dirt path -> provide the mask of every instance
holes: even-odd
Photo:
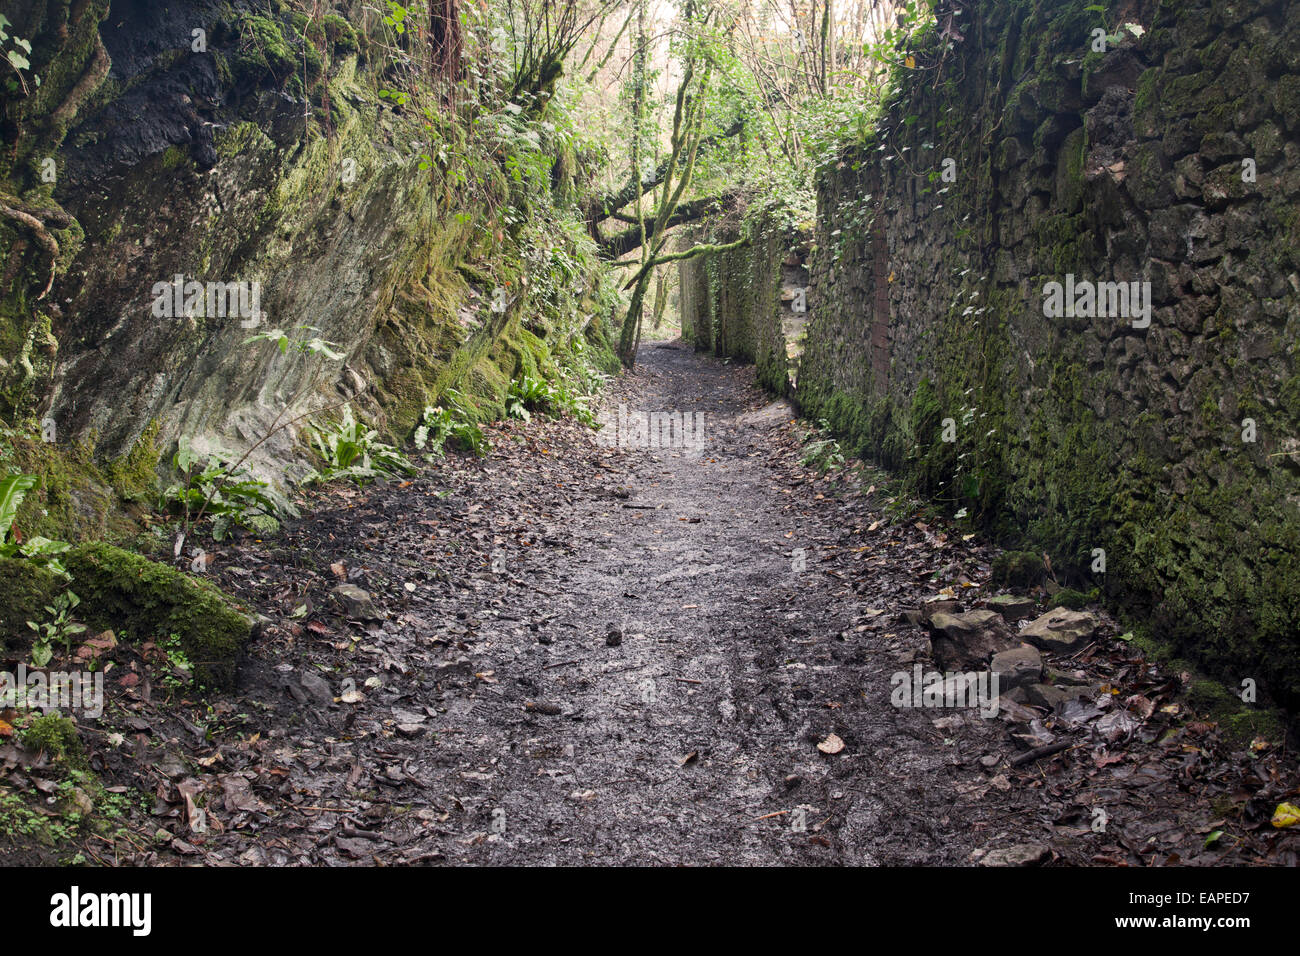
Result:
[[[700,358],[682,347],[645,346],[636,376],[615,384],[605,408],[704,413],[705,450],[600,448],[592,432],[564,422],[520,428],[521,444],[499,434],[493,456],[451,477],[452,496],[435,496],[448,476],[363,493],[340,508],[320,508],[288,544],[315,552],[317,609],[333,563],[341,561],[389,617],[351,650],[333,629],[291,627],[287,650],[269,637],[245,670],[252,694],[272,698],[277,677],[293,685],[302,669],[271,662],[309,654],[337,694],[348,677],[367,699],[303,711],[280,691],[283,715],[303,718],[292,749],[328,752],[304,802],[352,807],[362,838],[346,837],[335,813],[305,811],[307,831],[331,838],[307,851],[309,858],[511,863],[847,863],[958,862],[969,854],[971,834],[954,825],[937,772],[947,758],[929,717],[889,706],[887,674],[898,669],[899,644],[879,637],[904,595],[860,593],[848,586],[854,553],[842,540],[874,519],[865,500],[843,505],[794,460],[789,411],[752,386],[752,370]],[[819,752],[816,745],[834,732],[846,745],[836,756]],[[283,860],[262,840],[250,859]],[[372,536],[347,543],[345,523]],[[806,570],[794,571],[798,548],[805,549]]]
[[[460,779],[438,781],[472,805],[467,821],[491,831],[491,811],[504,809],[505,832],[496,841],[446,844],[451,859],[495,862],[824,863],[954,859],[957,849],[932,836],[900,807],[937,759],[922,726],[905,727],[877,695],[862,694],[881,662],[862,638],[840,639],[864,618],[865,605],[813,560],[804,573],[792,571],[794,548],[818,549],[840,506],[793,493],[773,472],[771,429],[789,419],[748,386],[749,371],[699,360],[686,350],[650,347],[624,401],[630,409],[702,412],[707,442],[702,456],[667,449],[611,451],[589,443],[559,469],[598,476],[545,516],[544,547],[509,552],[506,566],[529,587],[488,587],[479,594],[470,615],[484,622],[470,655],[476,671],[492,670],[499,686],[450,688],[444,699],[461,732],[447,738]],[[524,486],[552,485],[554,459],[543,455]],[[833,731],[848,743],[838,757],[819,753],[815,745]],[[513,624],[491,618],[501,605],[524,609],[530,619]],[[559,716],[528,713],[528,701],[559,705]]]
[[[83,842],[91,862],[245,864],[965,864],[1012,850],[1011,863],[1295,862],[1297,834],[1271,830],[1267,821],[1296,767],[1284,750],[1232,751],[1174,700],[1179,679],[1162,675],[1125,644],[1105,637],[1068,658],[1047,658],[1059,678],[1092,681],[1094,700],[1033,709],[1007,702],[996,720],[966,710],[892,707],[890,675],[930,662],[930,639],[904,613],[943,593],[970,609],[986,596],[992,550],[958,531],[930,525],[877,489],[872,472],[822,474],[802,464],[801,432],[787,409],[754,387],[752,370],[702,357],[679,345],[645,345],[636,374],[612,383],[604,408],[703,414],[704,449],[605,447],[572,419],[497,425],[488,458],[447,457],[410,481],[316,491],[305,517],[272,541],[214,545],[213,575],[268,620],[241,667],[237,695],[194,699],[138,660],[118,658],[103,722],[83,726],[93,768],[117,793],[150,795],[126,813],[120,839]],[[346,609],[330,596],[344,582],[370,597]],[[1019,763],[1015,755],[1053,740],[1059,754]],[[50,862],[46,851],[26,849],[15,860]],[[819,751],[834,734],[843,749]],[[1214,828],[1232,837],[1206,842]]]

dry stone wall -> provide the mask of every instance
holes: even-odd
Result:
[[[679,264],[679,285],[683,335],[699,349],[755,363],[760,383],[779,395],[792,394],[808,307],[808,236],[793,227],[777,227],[765,222],[754,229],[751,244],[712,256],[683,260]],[[720,230],[720,237],[709,241],[732,242],[741,236],[738,228]]]
[[[1251,677],[1292,709],[1300,704],[1300,40],[1300,5],[1282,2],[1127,2],[1100,14],[1080,3],[1000,0],[971,4],[952,51],[932,36],[867,142],[847,150],[818,180],[819,215],[811,266],[807,339],[796,396],[808,418],[825,417],[864,454],[906,475],[916,488],[994,530],[1005,543],[1048,552],[1059,574],[1084,591],[1092,588],[1232,683]],[[694,300],[726,296],[697,284]]]

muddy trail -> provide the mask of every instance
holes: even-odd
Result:
[[[82,722],[93,766],[114,792],[150,795],[130,812],[121,839],[86,841],[90,861],[107,864],[647,864],[1294,863],[1297,837],[1266,826],[1274,804],[1294,775],[1294,761],[1279,747],[1237,751],[1175,699],[1179,678],[1151,667],[1105,623],[1084,650],[1049,664],[1087,690],[1072,701],[1006,702],[995,720],[972,710],[893,706],[890,675],[931,663],[931,640],[915,615],[930,600],[973,609],[986,600],[992,550],[972,535],[921,520],[869,470],[820,472],[802,463],[804,428],[753,384],[753,372],[668,343],[644,345],[636,372],[611,383],[603,408],[702,414],[703,448],[610,448],[573,420],[502,423],[490,430],[492,450],[485,459],[452,456],[429,465],[413,480],[317,491],[305,517],[272,541],[213,545],[212,576],[267,620],[241,667],[237,694],[199,701],[128,661],[107,684],[112,703],[102,721]],[[1206,840],[1214,829],[1232,830],[1233,840]]]
[[[817,494],[802,467],[790,472],[773,433],[790,424],[790,411],[752,386],[752,370],[697,358],[683,347],[646,346],[636,375],[606,398],[606,407],[702,414],[704,449],[610,449],[571,423],[525,429],[522,444],[496,438],[497,453],[471,472],[463,493],[442,500],[408,487],[370,495],[347,512],[374,536],[331,557],[364,570],[366,588],[399,600],[412,577],[418,590],[396,627],[376,634],[372,667],[356,669],[367,648],[333,660],[336,675],[351,673],[367,699],[321,721],[338,735],[367,733],[334,754],[341,770],[361,767],[358,788],[378,786],[388,805],[416,807],[372,844],[328,847],[382,860],[439,858],[466,863],[848,863],[957,862],[971,850],[969,836],[957,839],[938,774],[945,757],[928,719],[895,712],[881,692],[894,653],[873,639],[869,597],[847,587],[849,555],[839,540],[847,525],[869,523],[868,512]],[[435,571],[420,559],[434,521],[463,545],[448,589],[419,580]],[[386,738],[384,725],[409,713],[426,715],[416,739]],[[844,740],[843,752],[828,756],[816,747],[832,733]],[[337,833],[337,820],[315,821],[324,833]],[[372,675],[385,683],[374,693],[363,686]],[[806,570],[794,571],[802,547]]]

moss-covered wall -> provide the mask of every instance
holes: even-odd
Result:
[[[964,506],[1008,541],[1048,551],[1056,567],[1150,622],[1154,636],[1172,641],[1233,682],[1252,676],[1293,709],[1300,699],[1300,164],[1300,7],[1278,1],[1226,5],[1207,0],[1114,5],[1105,17],[1078,4],[1004,0],[974,5],[963,43],[944,56],[934,38],[918,59],[929,69],[906,75],[872,142],[850,151],[822,177],[812,319],[798,397],[809,414],[826,416],[868,454],[907,474],[919,489],[958,508]],[[1152,306],[1148,329],[1121,316],[1047,317],[1043,288],[1069,274],[1078,280],[1149,282]],[[1125,39],[1095,53],[1091,32],[1099,23]],[[953,419],[956,441],[942,441],[944,419]],[[1105,572],[1094,574],[1095,549],[1105,549]]]
[[[594,274],[574,275],[575,239],[554,223],[525,234],[528,198],[496,162],[467,146],[464,122],[429,94],[395,110],[379,90],[403,85],[380,38],[380,12],[360,0],[342,0],[331,13],[317,5],[281,0],[256,10],[239,3],[181,0],[164,6],[144,0],[68,0],[17,0],[12,31],[33,41],[32,70],[43,78],[39,91],[5,100],[0,202],[30,217],[0,215],[0,355],[0,421],[31,435],[42,417],[54,420],[62,466],[47,455],[22,455],[21,467],[71,470],[84,494],[117,486],[114,474],[139,469],[143,447],[167,456],[181,435],[240,453],[276,423],[352,396],[361,414],[392,436],[404,437],[445,388],[457,386],[482,418],[501,413],[504,389],[519,369],[552,365],[552,352],[571,352],[585,316],[597,311]],[[260,283],[263,320],[251,330],[240,317],[153,315],[154,286],[177,275],[199,281]],[[294,426],[261,445],[250,460],[252,469],[279,482],[308,470]],[[343,348],[342,361],[245,344],[257,329],[306,327]],[[72,538],[103,530],[104,521],[83,521],[46,530]],[[47,236],[59,247],[53,288],[41,296],[50,274]],[[511,306],[502,314],[490,308],[497,286],[507,288]],[[49,483],[26,507],[49,511]],[[588,327],[588,343],[603,348],[598,322]],[[194,30],[204,30],[205,50],[194,50]]]
[[[777,394],[786,395],[791,391],[796,377],[800,334],[807,317],[807,271],[808,237],[795,228],[774,226],[762,218],[745,230],[751,236],[749,244],[715,254],[680,261],[679,268],[683,337],[700,349],[756,364],[759,382]],[[741,227],[722,227],[699,231],[698,236],[709,235],[708,242],[731,243],[741,236]]]
[[[808,418],[826,418],[858,451],[905,475],[914,488],[992,530],[1005,544],[1047,551],[1063,581],[1104,591],[1112,604],[1234,685],[1249,676],[1294,710],[1300,707],[1300,104],[1300,5],[1273,0],[1228,4],[1203,0],[1111,3],[1106,14],[1054,0],[988,0],[965,5],[951,50],[935,30],[921,40],[914,69],[899,68],[896,91],[871,136],[820,173],[806,344],[798,370],[797,400]],[[747,300],[750,276],[772,277],[772,250],[761,241],[714,272],[690,262],[681,270],[697,343],[740,353],[748,334],[775,321],[771,299]],[[1079,281],[1149,282],[1152,307],[1147,329],[1122,316],[1047,317],[1043,288],[1070,275]],[[1098,27],[1111,37],[1104,52],[1091,49]],[[751,321],[751,332],[729,331],[732,318]],[[1095,549],[1105,550],[1105,571],[1094,574]]]

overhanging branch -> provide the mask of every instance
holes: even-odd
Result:
[[[597,199],[590,205],[589,218],[594,221],[610,217],[614,213],[634,201],[638,195],[637,183],[635,179],[616,192]],[[703,140],[699,143],[698,151],[702,153],[717,146],[726,139],[737,135],[743,130],[744,124],[742,120],[737,120],[720,134]],[[671,163],[671,157],[666,159],[656,168],[651,176],[645,178],[642,184],[642,192],[648,192],[662,183]]]
[[[626,289],[630,287],[645,273],[657,266],[672,262],[686,260],[706,255],[718,254],[747,246],[750,241],[749,237],[743,237],[729,243],[717,244],[699,244],[687,250],[657,257],[649,261],[631,277],[622,288]],[[640,265],[638,261],[629,261],[611,263],[616,266],[631,266]]]
[[[638,225],[609,237],[602,239],[598,246],[601,257],[610,260],[617,259],[654,238],[660,230],[656,229],[656,223],[648,221],[644,238]],[[696,221],[715,209],[720,208],[726,197],[719,196],[702,198],[679,204],[673,211],[663,228],[664,230],[683,223]]]

